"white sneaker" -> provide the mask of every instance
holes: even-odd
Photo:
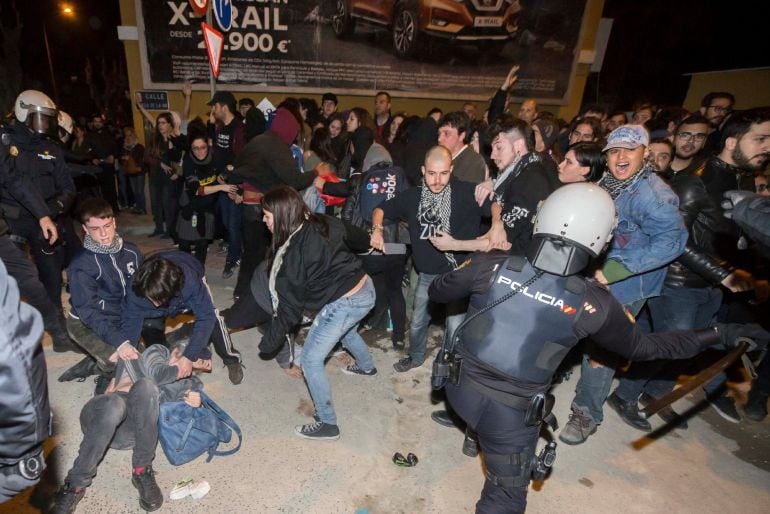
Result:
[[[210,490],[210,484],[206,481],[196,481],[189,477],[185,477],[182,481],[178,482],[170,492],[170,500],[178,500],[190,496],[194,499],[202,499]]]

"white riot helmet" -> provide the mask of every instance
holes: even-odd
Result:
[[[612,232],[616,224],[616,214],[614,202],[608,193],[601,187],[593,183],[572,183],[559,188],[540,204],[534,220],[533,240],[528,253],[528,258],[533,266],[544,271],[563,276],[572,275],[582,270],[592,257],[598,257],[612,237]]]
[[[58,130],[59,138],[64,144],[68,141],[72,134],[74,129],[74,123],[72,117],[67,113],[63,111],[58,111]]]
[[[58,113],[56,105],[48,96],[41,92],[36,90],[26,90],[19,94],[16,100],[14,110],[15,117],[17,121],[24,124],[34,132],[56,138],[57,137]]]

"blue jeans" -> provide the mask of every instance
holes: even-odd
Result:
[[[571,408],[580,410],[593,419],[597,424],[603,421],[603,405],[609,393],[612,382],[618,362],[618,356],[599,347],[589,342],[588,351],[584,353],[581,365],[581,375],[576,387],[576,394]],[[624,306],[634,317],[638,315],[645,303],[645,298]],[[602,364],[595,368],[590,364],[589,359],[598,360]]]
[[[243,204],[237,204],[224,193],[221,192],[218,200],[222,217],[222,221],[227,231],[228,243],[228,250],[226,262],[226,266],[232,266],[241,258],[242,248],[242,222]]]
[[[359,368],[368,372],[375,367],[368,348],[356,329],[359,322],[375,305],[375,293],[372,281],[368,276],[361,289],[351,296],[341,298],[325,306],[317,315],[306,338],[301,357],[301,365],[306,383],[315,407],[317,417],[324,423],[337,425],[336,415],[332,402],[331,388],[325,370],[325,360],[338,341],[353,355]]]
[[[649,299],[648,304],[655,333],[679,330],[701,329],[709,326],[721,304],[722,294],[721,289],[710,287],[700,288],[664,287],[661,296]],[[659,398],[673,389],[679,374],[679,367],[676,361],[664,361],[635,362],[620,382],[615,392],[622,400],[635,402],[643,392],[655,398]],[[704,386],[706,393],[713,393],[725,383],[726,375],[721,373]]]
[[[419,365],[424,362],[427,348],[427,337],[431,316],[429,310],[430,301],[428,295],[428,288],[437,275],[424,273],[419,273],[414,295],[413,310],[411,321],[409,355],[414,363]],[[465,316],[464,302],[452,302],[446,305],[447,312],[445,324],[446,324],[444,340],[450,340],[456,330],[462,322]]]

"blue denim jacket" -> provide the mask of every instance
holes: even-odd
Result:
[[[634,275],[610,285],[610,290],[619,302],[626,305],[639,300],[659,295],[663,285],[668,264],[679,256],[684,250],[688,234],[678,209],[679,201],[677,196],[666,183],[649,168],[640,171],[644,175],[615,200],[618,222],[609,251],[606,258],[617,260]]]

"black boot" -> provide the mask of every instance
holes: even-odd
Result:
[[[74,343],[66,331],[59,330],[49,332],[51,333],[53,351],[58,353],[65,352],[84,353],[82,349]]]
[[[77,488],[66,482],[55,495],[53,505],[49,511],[50,514],[71,514],[75,512],[76,507],[80,500],[84,497],[86,488],[85,487]]]
[[[91,357],[87,356],[64,372],[58,379],[58,381],[63,382],[75,380],[84,380],[88,377],[100,373],[95,360]]]
[[[652,428],[648,420],[643,417],[638,408],[637,402],[627,402],[618,397],[616,393],[614,393],[608,397],[607,404],[616,411],[623,421],[634,428],[647,432],[651,432]]]
[[[151,466],[147,466],[141,473],[132,475],[132,483],[138,491],[140,495],[139,501],[141,508],[148,512],[157,510],[162,506],[164,498],[163,494],[156,482],[153,471]]]
[[[476,457],[479,452],[479,447],[478,443],[477,436],[470,428],[466,428],[465,436],[462,449],[463,454],[469,457]]]

